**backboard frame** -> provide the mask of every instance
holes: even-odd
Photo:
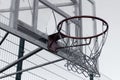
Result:
[[[45,48],[43,49],[47,49],[47,45],[48,35],[46,35],[46,33],[41,32],[36,29],[38,28],[34,28],[34,31],[32,27],[31,29],[30,26],[23,22],[19,20],[16,20],[19,18],[15,16],[18,16],[19,10],[20,10],[19,7],[17,7],[15,11],[15,13],[13,9],[11,12],[10,12],[12,16],[9,18],[14,19],[10,21],[13,21],[9,23],[14,25],[14,26],[14,27],[9,27],[9,26],[2,23],[0,23],[1,26],[0,27],[2,29],[19,37],[23,38],[28,41],[31,42],[36,45]],[[38,0],[45,5],[49,8],[50,8],[62,16],[66,18],[71,17],[70,15],[63,11],[55,5],[46,0]],[[74,5],[75,7],[75,15],[82,15],[82,9],[80,9],[81,7],[80,8],[81,0],[79,3],[79,0],[74,0],[76,1],[71,0],[72,3],[70,4],[69,2],[69,5]],[[11,5],[11,8],[14,8],[16,6],[18,5],[14,5],[15,4],[19,4],[19,0],[18,1],[17,3],[16,0],[14,0],[11,2],[13,5]],[[93,8],[93,12],[95,15],[95,11],[94,8],[95,10],[95,5],[93,0],[88,0],[89,2],[93,4],[94,10]],[[34,36],[38,36],[37,37],[39,36],[39,40],[37,38],[36,40]],[[36,21],[36,18],[33,18],[33,21]],[[39,5],[37,5],[32,7],[35,8],[37,6]],[[36,11],[33,12],[37,14],[37,9]],[[44,41],[45,42],[41,42],[38,40]],[[64,5],[66,4],[64,4],[60,6],[66,6]],[[1,11],[0,12],[5,11],[3,10]],[[75,3],[77,2],[80,4]],[[72,21],[75,22],[75,20]],[[16,25],[18,26],[15,27],[15,26]],[[27,34],[25,33],[28,32]],[[12,26],[11,24],[10,26]],[[61,5],[58,5],[59,6]],[[18,23],[15,23],[16,22]]]
[[[0,23],[0,29],[2,29],[6,31],[19,37],[23,38],[28,41],[38,46],[43,48],[48,51],[49,51],[48,47],[47,43],[48,45],[48,36],[50,35],[46,35],[46,33],[41,32],[37,30],[37,27],[32,28],[31,29],[29,25],[19,20],[18,21],[18,16],[19,8],[20,7],[16,8],[15,13],[13,9],[11,12],[12,15],[11,18],[13,22],[10,22],[14,25],[13,27],[9,27],[9,25],[6,25],[2,23]],[[80,6],[81,2],[79,2],[81,0],[71,0],[71,3],[67,4],[57,5],[53,4],[50,2],[46,0],[39,0],[39,2],[40,2],[46,6],[43,6],[43,8],[49,8],[53,10],[65,18],[67,18],[71,17],[71,16],[59,8],[57,7],[59,6],[74,5],[75,7],[75,15],[82,15],[81,11],[82,13],[81,4]],[[61,57],[71,61],[68,57],[67,59],[67,55],[64,50],[62,52],[62,50],[57,53],[53,53]],[[95,5],[93,0],[88,0],[93,6],[94,10],[93,8],[93,14],[95,17]],[[38,8],[37,4],[36,7],[34,4],[34,9],[35,7],[37,10],[33,11],[33,12],[35,16],[35,13],[36,15],[38,10],[37,7]],[[15,4],[11,7],[14,7],[18,5],[15,5],[16,3],[20,3],[18,2],[12,2]],[[38,19],[34,16],[33,17],[33,22],[34,21],[35,21]],[[33,23],[34,27],[36,24],[36,22],[34,25],[34,22]],[[74,23],[77,21],[73,20]],[[25,8],[23,9],[21,10],[23,10],[27,9]],[[17,0],[13,0],[15,1]],[[77,3],[78,2],[78,5]]]

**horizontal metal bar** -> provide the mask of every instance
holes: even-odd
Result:
[[[8,35],[10,33],[7,32],[4,36],[0,42],[0,46],[1,45]]]
[[[74,4],[71,2],[67,3],[65,3],[53,4],[57,7],[63,7],[68,6],[72,6]],[[34,7],[29,8],[31,7],[23,7],[19,8],[19,11],[32,10],[33,8]],[[13,11],[12,10],[8,9],[0,9],[0,13],[9,12]],[[38,5],[38,9],[44,9],[48,8],[48,7],[44,5],[40,5],[39,7]]]
[[[31,67],[32,68],[23,69],[23,70],[12,73],[5,75],[0,77],[0,79],[11,76],[17,74],[31,70],[41,67],[51,64],[64,60],[65,59],[59,59],[57,60],[51,61],[46,63],[35,66]]]
[[[77,0],[71,0],[75,5],[77,2]]]
[[[18,59],[6,66],[1,69],[0,68],[0,73],[1,73],[6,70],[17,64],[17,63],[26,59],[33,55],[42,50],[42,48],[38,48],[33,51],[29,53]]]
[[[46,0],[39,0],[39,1],[50,8],[58,13],[62,16],[66,18],[71,17],[71,16],[66,13],[62,10],[57,7],[53,4],[49,2]]]
[[[20,20],[18,20],[18,25],[17,30],[26,34],[32,37],[33,37],[38,40],[38,39],[42,38],[47,39],[48,38],[46,34],[36,29],[34,31],[33,26],[31,26]]]
[[[23,57],[24,53],[25,44],[25,40],[21,38],[20,37],[19,45],[18,58],[18,59],[22,57]],[[22,70],[23,62],[24,61],[21,61],[17,63],[17,66],[16,71],[18,71]],[[15,76],[16,79],[14,80],[21,80],[21,78],[22,74],[20,73],[21,74],[16,74],[16,78]]]
[[[22,32],[19,31],[4,24],[0,22],[0,29],[4,30],[14,35],[22,38],[36,45],[45,49],[47,49],[47,43],[44,43],[39,40],[37,40],[31,36]],[[23,25],[24,25],[24,24],[23,23]],[[41,33],[41,35],[42,35],[42,34]]]
[[[33,3],[32,18],[32,24],[33,30],[37,30],[38,17],[38,10],[39,0],[34,0]]]

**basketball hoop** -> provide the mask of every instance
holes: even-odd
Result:
[[[84,74],[86,77],[86,75],[90,75],[91,73],[95,76],[100,76],[98,69],[97,62],[100,55],[102,49],[107,37],[108,29],[109,28],[107,22],[100,18],[92,16],[75,16],[63,20],[58,24],[57,28],[58,32],[54,34],[49,36],[49,40],[48,47],[51,51],[59,51],[63,49],[64,50],[68,50],[66,51],[68,58],[71,58],[70,61],[66,61],[68,62],[64,65],[68,68],[67,69],[75,72]],[[83,25],[86,25],[88,20],[90,21],[88,22],[92,22],[92,26],[88,25],[87,27],[89,28],[81,28],[81,26],[84,27]],[[91,26],[94,30],[90,32],[92,33],[88,33]],[[85,24],[82,24],[82,21],[86,21]],[[80,64],[77,64],[78,63]]]

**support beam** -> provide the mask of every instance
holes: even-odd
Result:
[[[44,49],[47,49],[47,43],[44,43],[45,40],[42,40],[47,38],[43,38],[43,39],[40,37],[40,35],[43,35],[43,36],[47,37],[47,35],[45,36],[45,34],[44,33],[41,33],[38,38],[39,38],[38,40],[34,38],[34,37],[37,37],[37,34],[35,33],[28,32],[29,30],[27,30],[27,33],[34,34],[34,37],[31,36],[22,32],[10,27],[2,23],[0,23],[0,29],[4,30],[16,36],[20,37],[40,47],[44,48]],[[42,43],[41,41],[43,41]],[[39,39],[41,39],[39,40]],[[24,25],[24,24],[23,24]],[[38,31],[37,31],[38,32]],[[41,40],[41,41],[40,41]]]
[[[10,12],[10,16],[9,25],[10,27],[17,28],[17,24],[18,18],[19,8],[20,0],[12,0],[11,2],[11,6],[10,10],[13,10]]]
[[[57,7],[63,7],[68,6],[72,6],[74,4],[71,2],[67,3],[65,3],[53,4]],[[31,10],[34,8],[26,7],[22,7],[18,9],[20,10],[18,11],[22,11]],[[13,10],[7,9],[0,9],[0,13],[11,12]],[[41,5],[37,7],[39,8],[37,9],[45,9],[49,7],[42,5]]]
[[[39,1],[53,10],[62,16],[66,18],[70,18],[71,16],[59,8],[57,7],[53,4],[46,0],[39,0]],[[79,25],[77,20],[71,20],[72,22],[78,25]]]
[[[20,37],[19,50],[18,55],[18,59],[22,57],[23,57],[24,51],[25,40],[21,38]],[[15,71],[19,71],[23,69],[22,68],[23,61],[21,61],[17,63],[17,70]],[[21,77],[22,73],[16,74],[16,78],[15,76],[16,79],[14,80],[21,80]]]
[[[1,76],[0,79],[4,79],[3,78],[11,76],[17,74],[31,70],[45,66],[51,64],[64,60],[65,59],[57,59],[59,60],[52,61],[42,64],[36,66],[30,67],[32,68],[23,69],[23,70],[12,73],[8,74],[4,76]]]
[[[19,20],[18,21],[18,26],[17,30],[26,34],[32,37],[33,37],[38,40],[39,39],[41,38],[48,39],[47,34],[44,33],[36,29],[35,32],[32,27],[32,26],[29,25]]]
[[[89,78],[90,76],[90,80],[94,80],[94,78],[93,74],[90,74]]]
[[[77,0],[71,0],[75,5],[77,2]]]
[[[0,42],[0,45],[2,45],[2,44],[8,35],[10,33],[7,32],[4,36]]]
[[[39,6],[38,2],[40,2],[38,0],[34,0],[33,2],[33,6],[32,19],[32,26],[34,31],[38,30],[37,29],[38,16],[38,4]]]
[[[1,73],[15,65],[20,62],[30,57],[38,52],[42,50],[42,48],[38,48],[33,51],[29,53],[18,59],[6,66],[1,69],[0,68],[0,73]]]
[[[66,18],[71,17],[71,16],[66,13],[62,10],[57,7],[53,4],[49,2],[46,0],[39,0],[39,1],[50,8],[55,11],[62,16]]]
[[[76,32],[75,35],[79,37],[82,36],[83,36],[83,27],[82,18],[79,22],[79,26],[77,25],[76,24],[75,31]],[[78,2],[79,3],[75,4],[75,15],[78,16],[82,16],[82,0],[78,0]],[[78,41],[79,44],[83,44],[83,41],[81,40]],[[83,51],[83,46],[80,46],[80,50]],[[82,53],[77,53],[80,54]]]

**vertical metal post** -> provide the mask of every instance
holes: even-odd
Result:
[[[91,0],[87,0],[92,4],[92,16],[96,16],[96,9],[95,2]],[[93,31],[94,35],[98,33],[97,32],[96,22],[97,21],[93,20]],[[92,72],[89,76],[90,78],[90,80],[94,80],[94,77]],[[98,44],[95,46],[95,52],[97,50]],[[97,38],[94,40],[94,44],[95,43]],[[97,64],[97,69],[98,67],[98,62]]]
[[[11,10],[10,15],[10,19],[9,26],[12,27],[16,28],[17,30],[17,24],[18,18],[19,8],[20,0],[11,0],[11,9],[10,7]]]
[[[81,16],[82,14],[82,0],[77,0],[77,3],[75,5],[75,15],[77,16]]]
[[[93,74],[90,74],[90,80],[94,80],[94,78]]]
[[[37,28],[38,15],[38,6],[39,0],[34,0],[33,3],[33,9],[32,18],[32,22],[33,30],[36,30]]]
[[[96,16],[96,5],[94,1],[93,2],[93,16]],[[94,34],[97,34],[97,28],[96,25],[97,27],[97,22],[95,20],[94,22]],[[99,58],[97,61],[97,66],[96,67],[99,72]],[[96,45],[95,51],[97,51],[98,47],[98,41]],[[98,39],[97,37],[96,39]],[[95,41],[96,41],[96,40],[95,39]]]
[[[25,40],[21,38],[20,37],[19,50],[18,55],[18,59],[22,57],[23,57],[24,51]],[[22,65],[23,61],[19,61],[21,62],[18,62],[17,67],[17,72],[22,70]],[[21,80],[21,77],[22,73],[18,73],[20,74],[16,74],[16,80]]]
[[[82,16],[82,0],[77,0],[77,3],[75,5],[75,16]],[[77,37],[79,37],[83,35],[82,26],[82,20],[83,19],[79,20],[79,25],[76,25],[75,30],[76,33],[75,33]],[[82,40],[81,40],[77,42],[79,43],[77,44],[82,44]],[[83,50],[82,46],[80,46],[80,49]]]
[[[70,35],[70,24],[68,20],[66,23],[66,33]],[[68,42],[67,46],[70,46],[70,40],[68,39],[66,39],[67,44]]]

